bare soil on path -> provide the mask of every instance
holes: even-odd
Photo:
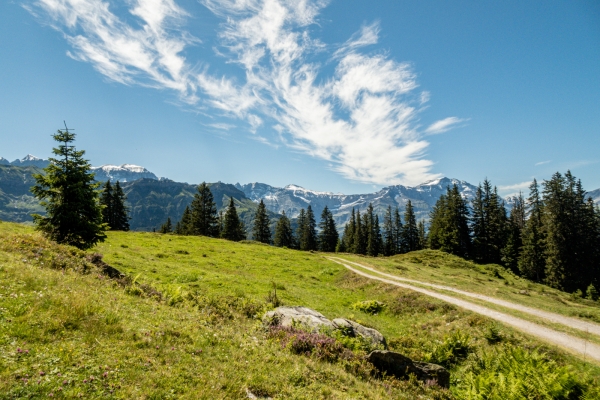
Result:
[[[332,261],[342,265],[349,270],[364,277],[411,290],[430,296],[509,325],[518,330],[570,351],[583,357],[600,363],[600,346],[583,339],[572,336],[511,315],[500,312],[474,303],[437,292],[402,282],[407,282],[452,292],[490,302],[498,305],[528,313],[547,320],[576,328],[593,334],[600,335],[600,325],[595,324],[573,318],[567,317],[483,295],[467,292],[450,287],[407,279],[384,273],[364,265],[348,261],[338,257],[327,257]],[[387,279],[380,276],[373,275],[349,265],[351,264],[391,279]]]

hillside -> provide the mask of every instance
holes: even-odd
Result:
[[[246,398],[250,393],[277,398],[356,398],[379,399],[447,398],[498,399],[537,398],[597,398],[600,369],[501,325],[417,293],[360,278],[319,254],[287,250],[248,242],[238,243],[215,239],[129,232],[110,232],[107,241],[92,251],[104,254],[103,260],[132,278],[112,282],[80,251],[50,243],[24,225],[0,222],[0,354],[0,398],[44,397],[129,398]],[[435,361],[448,367],[452,373],[450,391],[415,381],[376,377],[363,359],[364,351],[354,346],[351,358],[321,358],[295,353],[264,329],[258,318],[273,305],[276,297],[286,305],[304,305],[323,313],[327,318],[346,317],[383,332],[391,349],[417,360]],[[357,301],[376,300],[386,305],[379,313],[371,314],[353,308]],[[452,267],[456,276],[461,276],[464,268],[457,264]],[[483,270],[479,276],[482,280],[492,276]],[[502,384],[501,375],[510,382],[510,387]],[[413,263],[421,257],[413,254]]]

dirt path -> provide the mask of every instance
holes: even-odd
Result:
[[[561,324],[595,335],[600,336],[600,325],[579,319],[541,310],[534,308],[488,296],[456,289],[452,287],[424,282],[400,277],[382,272],[370,267],[336,257],[329,257],[333,259],[358,266],[363,269],[371,271],[383,276],[399,281],[408,282],[452,292],[498,305],[536,316],[547,320],[551,322]]]
[[[397,281],[405,279],[385,274],[368,267],[339,258],[335,257],[329,257],[330,260],[342,265],[351,271],[364,277],[411,290],[430,296],[460,307],[496,320],[511,326],[521,331],[568,350],[589,359],[593,359],[600,363],[600,346],[582,339],[503,313],[488,308],[483,306],[450,296],[419,287]],[[392,277],[394,279],[388,279],[366,273],[349,265],[350,263],[386,276]],[[411,282],[433,287],[444,286],[424,283],[416,281]],[[461,292],[452,288],[448,288],[455,292]],[[543,318],[543,315],[539,315],[534,312],[533,314]],[[527,307],[533,311],[539,311],[532,308]],[[569,320],[573,318],[563,317]],[[496,301],[497,299],[489,298]]]

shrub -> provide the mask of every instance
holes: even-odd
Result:
[[[487,331],[484,335],[485,338],[489,344],[494,344],[500,342],[502,339],[499,329],[496,325],[490,325]]]
[[[268,337],[279,341],[283,348],[289,349],[293,354],[297,354],[314,357],[318,360],[330,362],[335,362],[341,359],[352,359],[354,354],[335,339],[324,334],[308,332],[294,327],[289,327],[275,326],[269,328]]]
[[[594,301],[598,300],[599,296],[598,292],[593,284],[590,284],[587,289],[586,292],[586,298]]]
[[[365,301],[358,302],[352,305],[352,309],[360,311],[370,314],[374,315],[381,312],[386,305],[376,300],[367,300]]]
[[[472,349],[470,345],[470,336],[466,333],[462,333],[459,329],[457,331],[448,336],[445,337],[444,341],[435,345],[434,346],[431,352],[426,355],[427,362],[429,362],[438,364],[448,368],[456,364],[460,361],[465,359],[471,351]]]
[[[495,351],[484,353],[478,357],[474,358],[472,364],[468,366],[464,379],[459,380],[453,390],[457,398],[474,400],[493,399],[513,400],[520,399],[567,399],[594,398],[593,388],[574,374],[570,367],[561,366],[549,359],[543,354],[536,351],[530,352],[520,347],[500,347]]]

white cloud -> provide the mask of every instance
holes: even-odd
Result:
[[[518,195],[520,191],[521,192],[524,192],[523,193],[527,191],[532,182],[533,181],[527,181],[523,182],[510,185],[498,186],[498,189],[501,195],[505,196],[511,196]]]
[[[463,119],[456,117],[447,117],[447,118],[437,121],[430,125],[425,131],[428,134],[439,134],[447,131],[451,129],[457,125],[468,120],[469,119]]]
[[[550,160],[546,160],[548,161],[543,161],[535,163],[534,166],[538,166],[550,163],[552,161]]]
[[[415,74],[409,64],[397,62],[380,53],[370,55],[361,52],[362,47],[378,43],[379,23],[367,24],[335,50],[309,35],[309,27],[317,23],[318,14],[328,1],[317,0],[200,0],[203,5],[223,20],[216,49],[228,62],[237,65],[243,78],[211,75],[207,61],[203,60],[204,69],[198,73],[184,56],[197,41],[184,30],[187,13],[172,0],[130,0],[126,3],[139,28],[114,15],[107,0],[34,0],[49,15],[54,26],[64,32],[72,46],[71,57],[88,62],[109,79],[126,84],[137,84],[175,90],[182,99],[203,109],[211,108],[236,121],[245,120],[254,139],[276,147],[278,142],[316,157],[330,161],[333,169],[349,179],[376,184],[416,184],[441,176],[431,172],[433,163],[424,156],[429,144],[415,126],[420,107],[430,99],[427,91],[412,95],[418,86]],[[450,116],[437,122],[425,129],[425,134],[441,133],[466,120]],[[335,73],[324,78],[322,66],[312,61],[315,54],[330,51],[329,62],[334,63]],[[273,130],[273,141],[264,137]],[[227,130],[226,125],[212,125]]]

